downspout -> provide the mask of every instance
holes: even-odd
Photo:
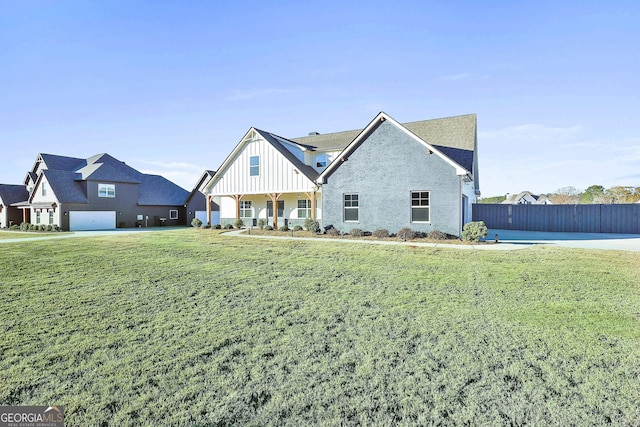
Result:
[[[463,216],[462,195],[462,189],[463,177],[459,175],[459,195],[458,199],[459,205],[459,216],[458,214],[459,222],[459,237],[462,237],[462,232],[464,219]]]

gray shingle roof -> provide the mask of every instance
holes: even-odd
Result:
[[[0,184],[0,202],[7,206],[8,206],[14,203],[21,202],[28,200],[29,194],[27,190],[25,185]]]
[[[424,141],[432,145],[456,148],[473,151],[475,149],[476,123],[477,118],[475,114],[469,114],[458,116],[405,123],[401,124]],[[324,150],[335,148],[342,150],[359,135],[362,129],[326,134],[313,135],[291,139],[292,141]]]
[[[188,191],[182,188],[163,177],[158,175],[141,174],[140,179],[138,205],[158,205],[162,206],[167,205],[182,206],[189,195]]]
[[[77,179],[79,176],[76,172],[63,170],[52,170],[48,169],[43,170],[43,174],[60,203],[88,203],[84,188]]]
[[[44,153],[40,153],[40,156],[46,165],[47,169],[56,170],[63,170],[70,171],[75,170],[84,165],[86,165],[86,160],[78,158],[55,155]]]

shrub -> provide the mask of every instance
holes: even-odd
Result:
[[[222,225],[220,224],[214,224],[216,225],[212,228],[217,229],[222,229]]]
[[[45,229],[45,231],[49,232],[53,231],[53,226],[51,225],[47,225]]]
[[[24,231],[28,231],[29,229],[29,225],[31,224],[24,222],[23,221],[20,225],[20,230]]]
[[[198,218],[193,218],[192,222],[191,220],[191,225],[196,228],[198,228],[202,226],[203,222]]]
[[[271,225],[267,225],[263,228],[266,230],[273,230],[273,227]]]
[[[260,218],[257,223],[259,229],[264,229],[266,223],[265,219],[261,218]]]
[[[19,230],[20,228],[20,226],[16,224],[14,224],[10,226],[9,229],[12,230]]]
[[[488,229],[483,221],[476,221],[474,222],[470,222],[464,225],[463,229],[462,238],[463,240],[468,241],[478,242],[481,237],[485,237],[488,233]]]
[[[326,227],[326,234],[332,236],[340,236],[341,234],[339,230],[332,226],[330,226]]]
[[[290,231],[289,227],[286,225],[284,225],[279,228],[279,231],[285,231],[283,232]]]
[[[387,238],[389,237],[389,233],[388,230],[384,229],[376,229],[372,234],[374,238],[381,239]]]
[[[307,218],[305,221],[304,226],[307,230],[311,232],[316,234],[320,233],[320,227],[319,223],[311,218]]]
[[[434,240],[445,240],[449,239],[449,235],[445,233],[438,230],[433,230],[427,234],[427,238]]]
[[[205,229],[210,229],[213,227],[209,224],[206,224],[202,227]]]
[[[235,222],[235,227],[238,228],[242,228],[244,225],[244,223],[242,219],[237,219]]]
[[[415,232],[409,228],[405,227],[398,231],[397,236],[403,240],[404,241],[413,239],[415,236]]]
[[[364,232],[362,229],[356,228],[354,228],[350,230],[350,235],[354,237],[363,237],[365,233]]]
[[[303,229],[304,228],[299,225],[297,225],[293,227],[293,230],[297,232],[298,231],[302,231]]]
[[[224,229],[232,229],[234,228],[232,224],[226,224],[224,227]]]
[[[28,229],[30,231],[35,231],[37,229],[37,225],[33,224],[29,224]]]

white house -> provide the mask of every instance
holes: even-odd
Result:
[[[247,132],[203,189],[208,198],[220,206],[220,223],[234,223],[240,218],[245,225],[256,225],[260,219],[274,227],[302,225],[307,218],[315,219],[323,226],[332,225],[342,231],[358,228],[370,231],[381,228],[394,232],[403,227],[426,232],[434,230],[460,235],[462,226],[471,219],[471,207],[479,193],[476,116],[468,115],[400,124],[382,111],[363,129],[327,134],[312,133],[304,137],[289,139],[253,127]]]

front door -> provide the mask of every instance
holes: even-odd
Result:
[[[279,199],[277,206],[278,212],[277,210],[278,222],[279,226],[285,225],[284,218],[284,201]],[[273,201],[267,201],[267,223],[273,226]]]

